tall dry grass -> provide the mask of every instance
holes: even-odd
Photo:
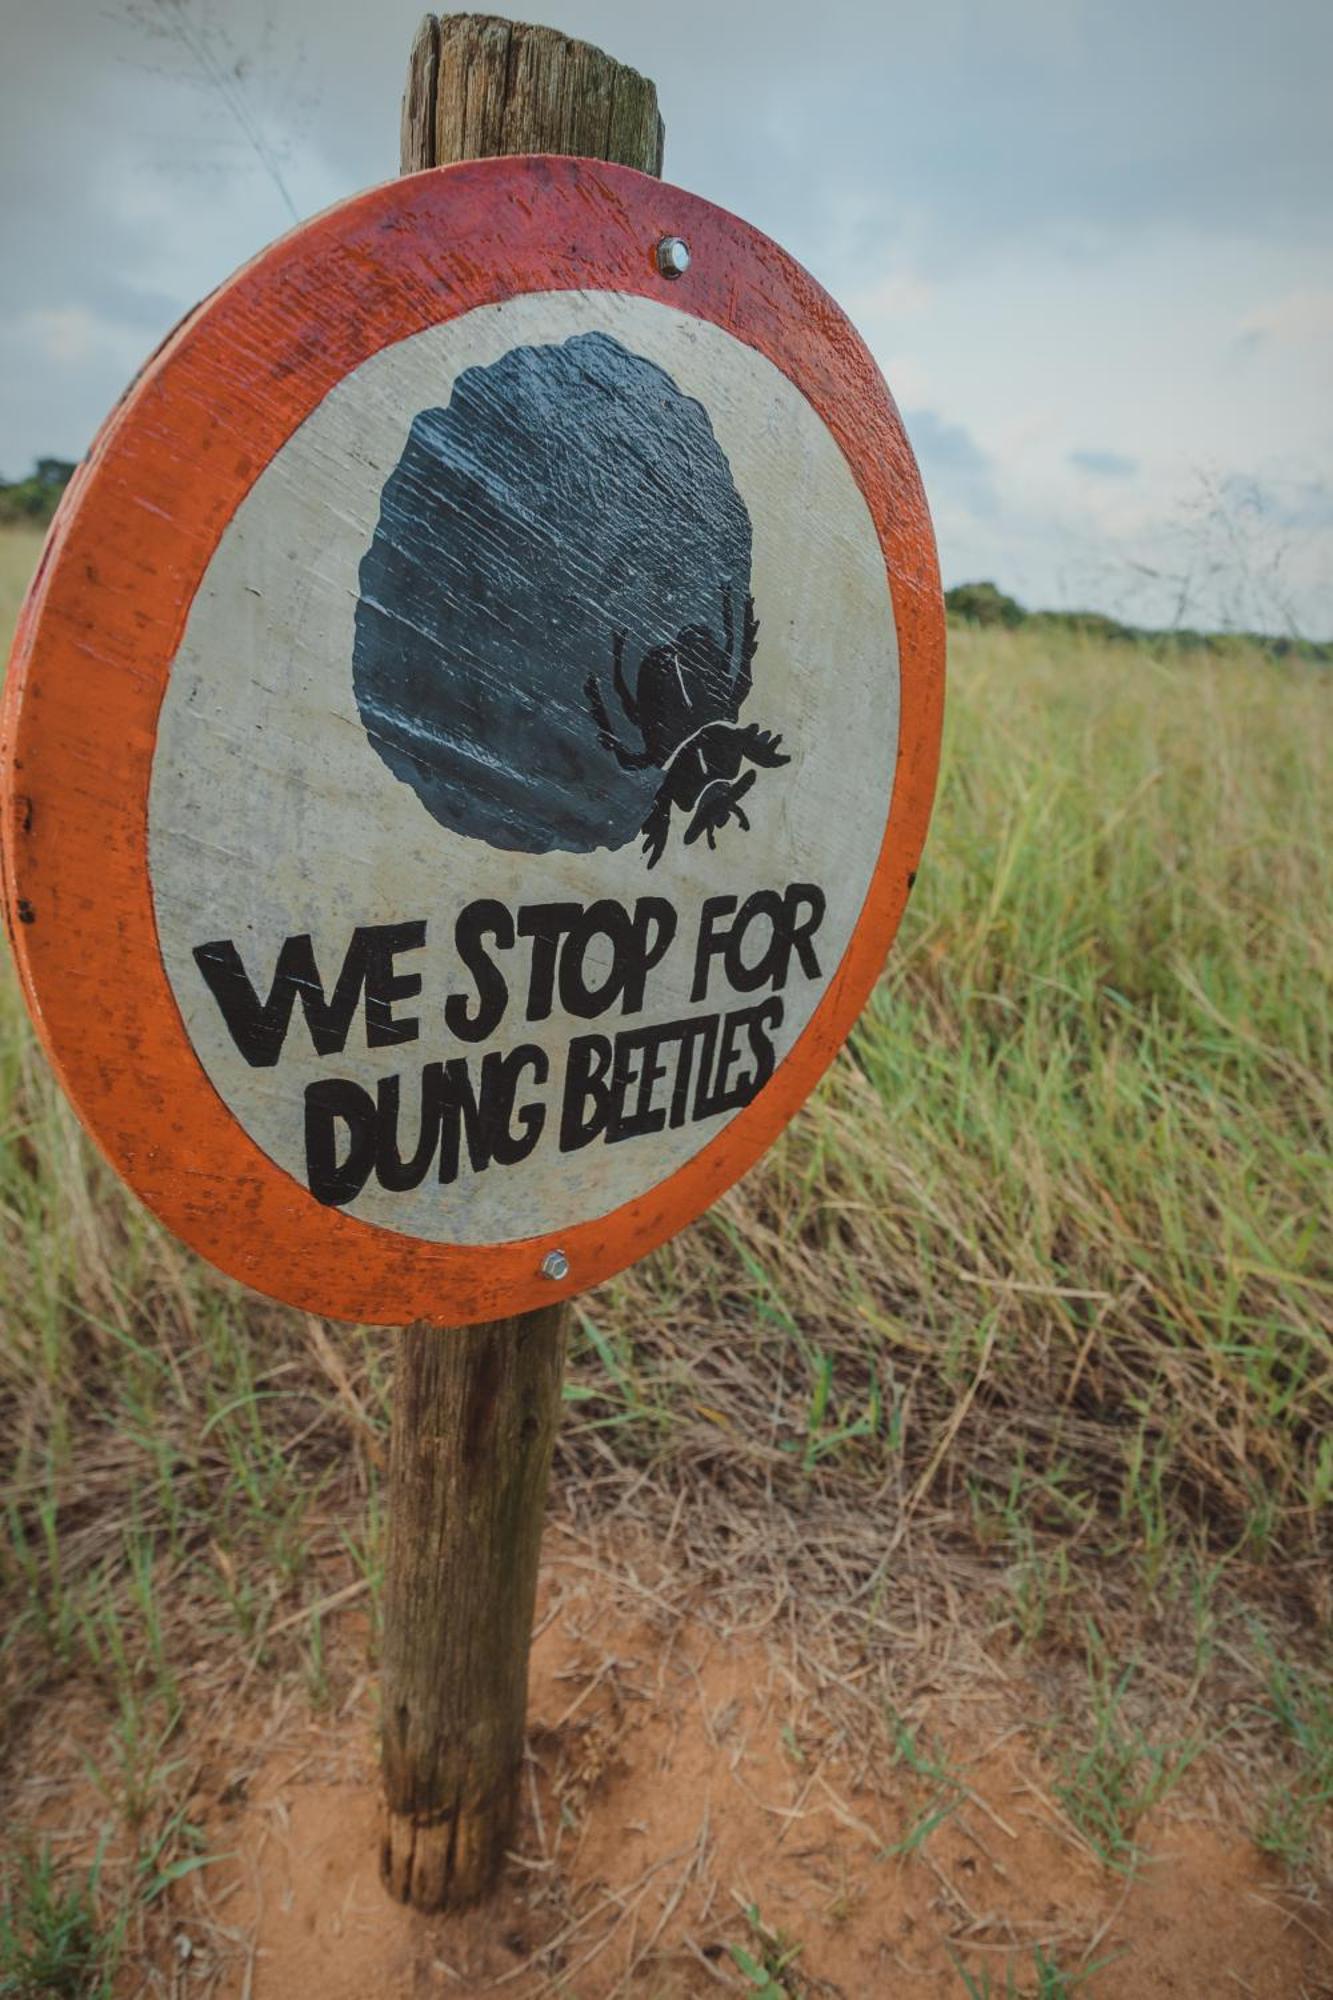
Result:
[[[894,1595],[910,1579],[918,1619],[970,1617],[991,1643],[1092,1663],[1090,1690],[1107,1689],[1106,1660],[1174,1648],[1190,1702],[1243,1713],[1287,1745],[1289,1776],[1255,1796],[1255,1830],[1293,1863],[1307,1860],[1333,1789],[1333,1692],[1319,1653],[1328,1640],[1333,1444],[1333,1289],[1328,1216],[1332,804],[1326,673],[1248,653],[1212,660],[1044,634],[955,633],[943,784],[920,882],[888,972],[842,1059],[782,1143],[711,1215],[631,1273],[583,1301],[555,1503],[584,1522],[619,1514],[660,1529],[715,1588],[767,1605],[781,1592],[832,1643],[890,1644]],[[318,1620],[277,1635],[292,1608],[346,1575],[378,1588],[378,1484],[393,1336],[321,1327],[222,1282],[169,1239],[102,1168],[59,1101],[8,979],[0,990],[0,1501],[1,1689],[13,1729],[56,1679],[85,1676],[113,1702],[108,1768],[128,1821],[161,1827],[164,1750],[179,1722],[182,1646],[319,1680]],[[0,537],[0,587],[10,599],[33,545]],[[1106,1716],[1089,1693],[1090,1745],[1105,1741]]]
[[[799,1457],[812,1473],[839,1460],[829,1438],[879,1412],[846,1455],[904,1464],[908,1492],[938,1492],[983,1515],[1020,1474],[1031,1505],[1044,1488],[1057,1514],[1096,1522],[1098,1540],[1150,1555],[1187,1523],[1212,1548],[1276,1557],[1321,1598],[1333,1477],[1329,1175],[1331,821],[1326,676],[1248,657],[1208,664],[1077,642],[956,633],[944,781],[914,906],[878,994],[828,1083],[768,1162],[706,1223],[589,1306],[638,1356],[639,1396],[679,1418],[655,1329],[689,1323],[691,1394],[713,1402],[719,1338],[756,1378],[756,1413],[786,1384],[780,1432],[808,1438]],[[776,1439],[752,1420],[733,1448],[765,1454]]]
[[[28,581],[35,567],[43,543],[43,532],[37,528],[11,527],[0,529],[0,644],[7,650],[10,637]]]

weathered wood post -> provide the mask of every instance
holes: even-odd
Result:
[[[544,1506],[561,1398],[569,1306],[561,1305],[453,1332],[422,1322],[399,1336],[390,1458],[382,1684],[382,1748],[385,1797],[380,1873],[391,1895],[424,1911],[462,1906],[491,1889],[512,1836],[524,1740],[528,1664]],[[412,46],[403,104],[401,170],[410,173],[467,158],[504,154],[573,154],[661,174],[663,133],[653,84],[590,45],[548,30],[480,14],[425,18]]]

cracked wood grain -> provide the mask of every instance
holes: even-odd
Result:
[[[513,1832],[524,1743],[529,1655],[545,1497],[560,1407],[570,1307],[561,1303],[525,1315],[449,1332],[424,1322],[399,1337],[390,1460],[381,1706],[384,1803],[380,1858],[383,1883],[394,1898],[426,1911],[466,1906],[494,1888]],[[660,176],[664,132],[652,83],[593,47],[547,29],[482,15],[460,14],[423,20],[412,45],[402,111],[401,171],[409,173],[467,158],[525,152],[599,158]]]
[[[545,1496],[561,1401],[568,1309],[560,1305],[448,1334],[430,1326],[414,1326],[402,1338],[395,1388],[389,1479],[390,1509],[382,1680],[382,1756],[387,1808],[382,1826],[381,1871],[390,1895],[425,1911],[457,1907],[486,1893],[498,1875],[511,1835],[524,1738],[528,1662]]]

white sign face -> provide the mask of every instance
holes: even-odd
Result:
[[[835,978],[862,909],[884,838],[900,724],[897,635],[879,534],[842,454],[810,404],[770,360],[711,322],[639,295],[535,292],[475,310],[381,350],[341,380],[264,469],[224,530],[190,610],[161,708],[149,801],[149,865],[160,952],[191,1046],[222,1102],[270,1160],[323,1203],[406,1237],[460,1246],[510,1243],[606,1215],[687,1163],[764,1087]]]

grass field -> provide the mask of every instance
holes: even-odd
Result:
[[[701,1224],[583,1305],[553,1499],[555,1518],[583,1536],[639,1537],[739,1626],[776,1603],[802,1658],[867,1661],[897,1702],[890,1754],[922,1803],[894,1866],[924,1865],[955,1790],[903,1717],[960,1646],[1013,1681],[1043,1742],[1053,1806],[1107,1874],[1134,1872],[1142,1827],[1172,1794],[1256,1845],[1315,1935],[1333,1802],[1333,1271],[1328,1227],[1333,816],[1327,671],[1245,655],[1217,661],[1050,636],[955,633],[943,786],[913,906],[876,999],[816,1099],[768,1159]],[[248,1297],[199,1266],[128,1199],[86,1146],[48,1078],[9,976],[0,987],[0,1510],[0,1725],[8,1742],[0,1789],[12,1833],[8,1916],[0,1916],[0,1992],[92,1993],[144,1965],[209,1848],[196,1807],[199,1722],[281,1689],[328,1717],[372,1669],[391,1335],[327,1327]],[[946,1928],[958,1992],[1149,1994],[1150,1982],[1091,1974],[1093,1941],[972,1961],[966,1927]],[[727,1962],[754,1993],[815,1992],[756,1919]],[[69,1757],[99,1804],[78,1838],[52,1824],[31,1784]],[[0,618],[8,624],[36,543],[0,537]],[[67,1979],[22,1985],[40,1935]],[[370,1612],[349,1638],[330,1599]]]

